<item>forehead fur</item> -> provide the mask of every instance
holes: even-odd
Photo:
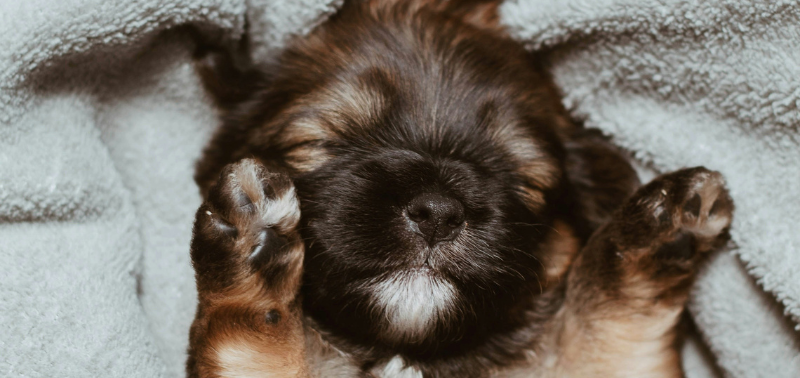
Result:
[[[526,125],[514,112],[515,103],[506,99],[498,101],[497,97],[504,94],[487,93],[481,88],[453,84],[438,86],[427,85],[430,80],[392,80],[393,75],[384,70],[374,69],[346,80],[335,81],[299,99],[288,113],[294,113],[277,139],[285,148],[287,161],[295,170],[308,171],[318,168],[332,157],[326,146],[332,142],[351,142],[374,143],[391,141],[399,144],[385,147],[438,149],[425,151],[443,157],[459,157],[461,146],[468,144],[489,144],[497,148],[496,154],[508,154],[521,181],[515,189],[526,204],[533,208],[544,206],[544,192],[558,183],[558,167],[554,159],[547,151],[546,142],[531,129],[538,125]]]
[[[388,9],[372,16],[375,26],[360,18],[359,24],[349,25],[346,21],[348,15],[340,15],[339,26],[351,26],[353,30],[319,30],[289,54],[283,65],[291,68],[288,78],[312,86],[292,101],[278,121],[283,127],[275,139],[288,164],[297,171],[309,171],[320,167],[333,156],[326,146],[351,142],[379,144],[394,143],[391,147],[412,149],[448,147],[432,152],[436,155],[456,153],[467,143],[491,145],[507,156],[521,182],[515,189],[526,204],[535,209],[544,205],[544,191],[555,186],[560,176],[557,160],[547,148],[553,141],[542,137],[556,135],[552,132],[540,133],[536,129],[558,128],[567,122],[559,118],[563,112],[556,93],[536,71],[524,66],[529,63],[525,52],[512,43],[501,40],[483,41],[476,31],[438,22],[439,31],[426,30],[427,22],[411,28],[393,26],[393,13]],[[414,22],[415,18],[402,16],[403,22]]]

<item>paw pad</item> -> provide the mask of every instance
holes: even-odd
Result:
[[[725,187],[725,183],[720,173],[702,169],[696,173],[690,182],[690,189],[686,195],[689,199],[683,203],[683,216],[681,220],[681,228],[692,233],[701,238],[715,238],[725,229],[729,226],[732,220],[733,203]]]
[[[210,190],[202,212],[198,212],[199,222],[206,225],[196,229],[205,234],[200,239],[211,241],[218,244],[217,250],[223,249],[227,251],[224,255],[237,264],[248,263],[254,270],[265,266],[283,251],[287,250],[290,241],[299,241],[296,230],[300,215],[299,206],[291,180],[285,175],[268,172],[264,166],[250,158],[225,167],[216,185]]]
[[[697,250],[707,250],[721,243],[727,236],[727,230],[731,223],[733,211],[733,203],[727,191],[723,177],[719,172],[711,171],[701,167],[697,167],[678,171],[658,177],[645,189],[643,197],[637,202],[642,206],[649,206],[658,226],[657,230],[663,236],[654,238],[664,240],[664,244],[659,250],[658,255],[688,258]]]
[[[255,245],[259,243],[258,239],[262,236],[262,231],[267,228],[275,228],[281,233],[289,233],[296,227],[299,220],[299,208],[293,185],[290,179],[284,175],[269,172],[263,166],[252,159],[246,159],[228,166],[224,170],[217,185],[211,190],[208,200],[212,208],[210,216],[217,218],[218,227],[224,230],[227,226],[234,227],[239,233],[250,233]]]

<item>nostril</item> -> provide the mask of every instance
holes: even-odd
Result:
[[[408,215],[411,220],[415,222],[422,222],[426,220],[430,216],[428,211],[426,209],[418,207],[412,207],[408,209]]]

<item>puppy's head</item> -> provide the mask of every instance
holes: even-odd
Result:
[[[428,76],[423,72],[397,72],[378,67],[333,84],[336,89],[313,93],[317,105],[306,104],[303,109],[332,107],[301,122],[297,135],[325,135],[289,154],[288,163],[305,171],[296,176],[309,245],[306,260],[306,302],[322,316],[334,318],[337,324],[352,322],[352,331],[374,334],[387,343],[418,343],[434,336],[438,340],[463,337],[459,331],[479,325],[478,319],[504,318],[509,306],[539,290],[543,273],[539,246],[550,235],[553,221],[550,199],[557,200],[555,191],[562,179],[560,164],[561,150],[552,129],[532,127],[515,103],[507,100],[514,93],[486,91],[480,83]],[[427,82],[441,82],[435,89],[428,86]]]
[[[577,246],[569,227],[577,193],[567,180],[568,150],[563,143],[574,128],[561,105],[557,92],[535,59],[511,41],[437,14],[407,10],[373,11],[351,7],[287,51],[248,98],[229,112],[229,125],[216,136],[217,149],[209,150],[205,159],[220,162],[253,154],[271,167],[293,175],[302,207],[303,234],[307,245],[303,294],[306,311],[321,325],[350,340],[412,351],[431,351],[451,342],[466,346],[523,323],[533,298],[547,285],[546,277],[560,274]],[[215,163],[208,163],[198,180],[214,176]]]

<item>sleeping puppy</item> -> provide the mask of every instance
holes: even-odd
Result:
[[[254,66],[212,50],[198,57],[198,71],[222,110],[224,122],[199,162],[196,177],[205,201],[196,214],[191,251],[200,299],[191,332],[187,376],[191,377],[682,377],[676,346],[676,327],[697,267],[706,253],[724,244],[734,208],[719,173],[696,167],[664,175],[641,188],[633,168],[599,135],[571,120],[541,60],[510,39],[498,25],[495,0],[346,1],[339,13],[288,48],[276,61]]]

